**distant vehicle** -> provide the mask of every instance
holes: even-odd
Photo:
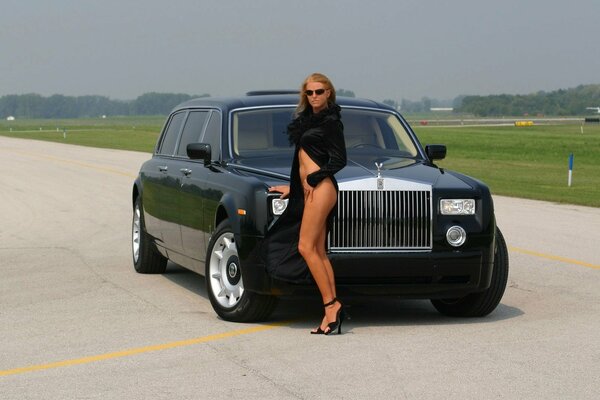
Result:
[[[600,114],[600,107],[586,107],[587,110],[596,110],[597,113]]]
[[[315,288],[311,285],[291,284],[274,279],[266,272],[261,254],[261,245],[266,233],[286,207],[286,202],[267,191],[268,187],[288,182],[294,148],[289,146],[286,129],[293,116],[299,95],[256,92],[251,95],[234,98],[205,98],[188,101],[176,107],[167,119],[151,159],[143,164],[133,186],[132,250],[134,267],[139,273],[164,273],[169,260],[205,276],[208,296],[216,313],[228,321],[253,321],[268,318],[279,296],[298,294]],[[340,293],[366,295],[389,295],[429,299],[442,314],[465,317],[483,316],[493,311],[499,303],[506,287],[509,265],[506,243],[495,221],[492,198],[487,186],[473,178],[437,167],[433,161],[445,158],[447,147],[440,145],[422,146],[407,122],[395,109],[375,101],[339,97],[348,157],[348,165],[336,175],[340,188],[337,211],[327,243]]]

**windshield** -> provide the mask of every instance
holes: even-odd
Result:
[[[410,136],[406,131],[398,117],[394,114],[382,111],[348,108],[343,108],[341,114],[348,157],[367,155],[376,156],[412,158],[418,156],[418,150]],[[234,156],[242,158],[256,158],[274,155],[283,155],[294,151],[289,144],[286,129],[293,117],[294,108],[266,108],[258,109],[241,110],[233,113],[232,126],[232,140]]]

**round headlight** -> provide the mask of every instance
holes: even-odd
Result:
[[[466,240],[466,232],[462,227],[458,226],[453,226],[448,229],[446,234],[446,238],[449,244],[454,247],[458,247],[464,244]]]

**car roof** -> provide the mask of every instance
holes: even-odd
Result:
[[[220,109],[224,112],[240,108],[246,108],[285,105],[294,105],[298,104],[298,94],[290,94],[290,90],[283,94],[273,94],[273,91],[266,91],[262,92],[249,92],[252,94],[238,97],[206,97],[189,100],[176,106],[173,111],[189,108],[198,108],[207,107]],[[340,96],[336,98],[336,103],[341,106],[353,107],[378,108],[389,110],[395,110],[388,105],[367,99]]]

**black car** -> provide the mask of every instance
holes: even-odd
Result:
[[[261,249],[265,234],[288,204],[266,190],[269,186],[288,183],[293,153],[286,132],[298,101],[298,94],[255,92],[238,98],[205,98],[188,101],[176,107],[167,119],[151,159],[142,165],[132,193],[133,211],[132,238],[134,267],[139,273],[163,273],[169,260],[205,276],[208,294],[216,314],[229,321],[248,321],[266,319],[273,310],[278,297],[310,290],[312,285],[291,284],[273,279],[265,270]],[[457,316],[485,316],[496,308],[504,292],[508,275],[508,256],[506,244],[495,222],[492,198],[488,187],[476,179],[437,167],[433,161],[445,158],[447,148],[441,144],[422,147],[407,121],[394,109],[378,102],[338,96],[349,162],[336,176],[339,186],[338,207],[328,239],[328,252],[334,268],[339,292],[360,295],[387,295],[429,299],[441,313]]]

